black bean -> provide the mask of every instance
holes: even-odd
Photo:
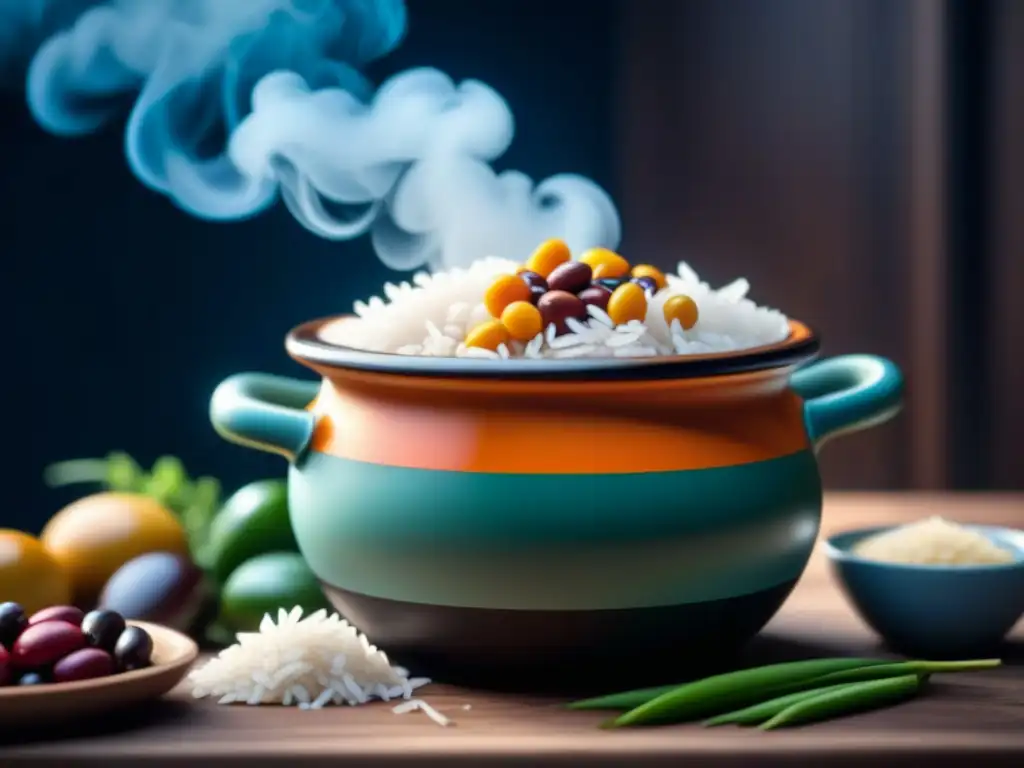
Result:
[[[0,603],[0,642],[5,648],[10,649],[23,629],[28,625],[28,619],[22,606],[14,602]]]
[[[658,288],[657,281],[653,278],[645,276],[631,278],[631,283],[632,282],[640,286],[644,289],[645,294],[649,295],[657,292]]]
[[[129,626],[122,632],[115,645],[114,656],[120,670],[129,671],[149,666],[153,649],[152,639],[144,630],[135,626]]]
[[[118,613],[113,610],[101,610],[90,611],[83,619],[81,625],[90,646],[102,649],[112,653],[119,638],[126,627],[125,619]]]
[[[519,277],[529,286],[532,288],[535,286],[541,286],[544,290],[548,290],[548,282],[541,274],[527,270],[519,273]]]

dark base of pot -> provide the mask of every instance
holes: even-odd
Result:
[[[755,593],[716,601],[667,607],[612,610],[561,611],[485,609],[427,605],[376,598],[324,585],[323,589],[335,608],[389,655],[393,662],[407,667],[414,676],[427,676],[439,682],[509,690],[589,693],[649,685],[660,685],[715,673],[729,665],[742,647],[768,622],[792,591],[795,581]]]

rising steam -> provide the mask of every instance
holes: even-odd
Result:
[[[300,223],[322,237],[344,241],[369,232],[381,261],[395,269],[461,267],[485,254],[520,258],[543,238],[560,236],[576,249],[599,245],[616,247],[620,234],[619,218],[610,197],[592,181],[573,175],[556,175],[537,184],[519,172],[495,173],[489,164],[505,152],[513,138],[514,122],[508,104],[492,88],[473,80],[456,84],[436,69],[415,69],[396,76],[375,91],[360,72],[367,63],[392,51],[404,36],[406,17],[402,0],[34,0],[21,5],[37,9],[18,16],[5,9],[0,24],[27,26],[42,6],[54,11],[76,9],[72,21],[47,37],[32,59],[27,77],[28,103],[39,124],[59,135],[87,134],[128,113],[125,143],[128,162],[141,181],[198,217],[228,221],[258,214],[280,197]]]

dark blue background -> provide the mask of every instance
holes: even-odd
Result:
[[[282,337],[298,321],[344,311],[392,277],[376,262],[367,242],[331,243],[306,232],[280,207],[258,218],[230,225],[195,220],[133,178],[123,156],[121,124],[91,138],[67,140],[49,136],[33,123],[19,91],[0,94],[0,254],[4,265],[2,323],[5,332],[2,404],[7,447],[0,525],[36,532],[76,491],[48,491],[41,480],[43,468],[53,461],[125,450],[147,466],[162,453],[180,456],[191,474],[214,474],[230,489],[256,477],[284,473],[282,461],[224,443],[206,420],[208,397],[218,382],[231,373],[250,369],[299,375],[303,371],[284,354]],[[375,81],[409,66],[434,65],[457,79],[478,77],[493,86],[511,102],[518,126],[516,142],[498,167],[522,170],[537,178],[568,170],[589,175],[615,195],[612,173],[613,3],[609,0],[579,4],[527,1],[493,3],[470,0],[410,0],[410,34],[399,50],[372,71]]]

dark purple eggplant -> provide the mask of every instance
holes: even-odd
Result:
[[[188,631],[201,611],[206,597],[206,585],[202,571],[187,558],[178,554],[166,552],[155,552],[140,556],[126,563],[109,579],[101,595],[99,608],[120,614],[124,619],[151,622],[168,626],[183,631]]]

